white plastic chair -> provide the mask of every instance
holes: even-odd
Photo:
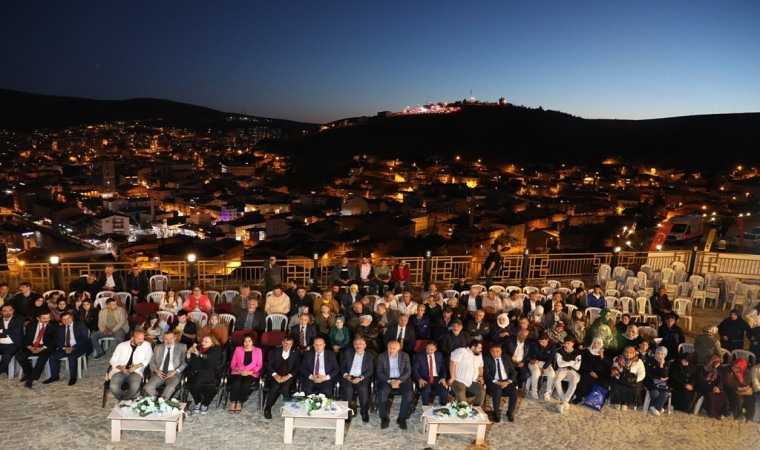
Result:
[[[308,292],[307,295],[311,295],[313,298],[317,299],[322,297],[322,294],[318,292],[312,291],[310,292]]]
[[[667,268],[663,268],[661,271],[661,276],[660,281],[661,285],[665,285],[669,284],[673,282],[674,272],[676,272],[672,269]]]
[[[219,318],[220,322],[227,325],[229,329],[234,329],[234,325],[236,321],[236,317],[232,314],[224,313],[220,314],[219,313]]]
[[[57,292],[63,297],[67,296],[66,295],[65,291],[61,290],[53,289],[54,290],[49,290],[44,292],[42,295],[43,299],[47,299],[50,294]]]
[[[755,365],[756,361],[755,354],[747,350],[740,349],[736,349],[731,352],[731,362],[735,361],[740,358],[743,358],[747,360],[748,366],[750,368]]]
[[[444,290],[443,293],[444,298],[449,298],[456,297],[458,298],[460,294],[458,291],[451,289],[446,289],[448,290]]]
[[[559,289],[561,286],[561,285],[560,281],[554,280],[548,280],[547,283],[547,285],[555,289]]]
[[[644,389],[646,393],[642,409],[645,414],[649,410],[650,400],[650,394],[648,389]],[[672,409],[672,393],[667,391],[667,404],[666,413],[671,415]]]
[[[678,347],[678,351],[680,355],[682,355],[686,353],[692,354],[694,351],[694,344],[692,343],[680,343]]]
[[[708,286],[705,290],[705,298],[704,303],[706,304],[710,301],[712,307],[717,307],[720,300],[720,291],[719,287],[713,286]]]
[[[547,287],[542,287],[540,291],[542,295],[548,296],[552,295],[555,291],[555,288],[554,288],[550,286],[545,286]]]
[[[600,264],[599,268],[596,281],[600,286],[606,284],[607,281],[611,279],[611,272],[612,270],[610,265],[604,264]]]
[[[498,294],[502,292],[504,292],[505,288],[503,286],[497,285],[493,285],[488,289],[491,291],[493,291]]]
[[[215,305],[220,297],[220,292],[215,290],[208,290],[203,292],[209,299],[210,300],[212,305]]]
[[[529,295],[534,292],[538,292],[539,290],[540,289],[534,286],[526,286],[522,289],[524,293]]]
[[[185,290],[181,290],[176,292],[176,293],[182,300],[184,302],[192,292],[192,290],[186,289]]]
[[[106,305],[106,301],[109,299],[106,297],[101,297],[94,300],[93,305],[95,308],[104,309]]]
[[[588,320],[588,323],[592,323],[597,317],[598,319],[601,309],[602,308],[594,307],[590,307],[586,308],[585,313],[584,313]]]
[[[168,276],[164,275],[154,275],[149,278],[149,290],[154,291],[164,291],[168,290],[169,284],[168,280]]]
[[[174,319],[174,314],[168,311],[160,310],[155,312],[158,315],[160,322],[161,320],[170,325],[173,323]]]
[[[164,291],[153,291],[155,292],[150,292],[146,297],[147,301],[155,303],[160,303],[161,299],[165,298],[166,292]]]
[[[678,261],[676,261],[671,264],[671,268],[674,272],[677,271],[685,271],[686,268],[685,263]]]
[[[557,291],[561,292],[564,298],[567,298],[571,293],[571,289],[569,288],[564,287],[561,287],[557,288]]]
[[[508,293],[510,293],[514,291],[522,292],[522,288],[521,288],[518,286],[510,285],[505,287],[505,291]]]
[[[133,295],[129,292],[116,292],[114,295],[121,303],[127,306],[127,311],[131,313],[133,309]]]
[[[615,309],[610,309],[611,318],[614,324],[620,321],[623,313],[619,310]]]
[[[621,296],[619,291],[616,289],[607,289],[604,294],[606,299],[606,297],[613,297],[617,298]]]
[[[231,303],[233,298],[240,293],[236,290],[226,290],[220,293],[220,301],[226,303]]]
[[[676,313],[679,317],[679,320],[682,319],[686,320],[688,323],[688,330],[691,331],[693,318],[692,315],[692,304],[690,300],[686,299],[676,299],[673,304],[673,308]]]
[[[100,298],[109,298],[115,296],[116,293],[114,291],[104,290],[105,291],[101,291],[96,294],[96,300]]]
[[[577,307],[576,305],[568,304],[566,304],[565,307],[567,310],[567,312],[568,316],[573,317],[573,314]]]
[[[481,293],[486,292],[486,288],[484,285],[478,284],[473,284],[472,286],[471,284],[471,289],[476,287],[479,288]]]
[[[205,326],[208,320],[208,316],[205,312],[199,311],[193,311],[188,313],[188,316],[192,321],[196,323],[201,327]]]
[[[618,300],[621,306],[621,312],[626,313],[630,314],[634,313],[633,304],[634,306],[634,300],[632,297],[624,296],[618,299]]]
[[[266,317],[266,331],[286,331],[287,323],[288,319],[286,315],[282,314],[271,314]]]
[[[608,308],[622,309],[622,306],[620,302],[619,298],[612,296],[605,296],[606,303]]]
[[[637,310],[637,314],[640,318],[640,321],[645,323],[649,321],[649,319],[654,319],[659,326],[659,316],[652,314],[651,304],[648,298],[644,297],[638,297],[636,300]]]

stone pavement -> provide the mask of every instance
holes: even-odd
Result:
[[[81,381],[69,388],[64,381],[45,386],[38,382],[31,391],[15,380],[0,377],[0,394],[3,410],[0,414],[3,450],[20,449],[128,448],[235,449],[321,449],[333,446],[334,432],[327,430],[296,430],[293,446],[283,445],[283,422],[276,407],[273,420],[267,422],[253,400],[242,413],[233,415],[213,407],[207,416],[189,416],[174,446],[163,444],[162,433],[124,431],[120,443],[110,443],[110,423],[105,418],[116,401],[110,398],[106,408],[101,408],[102,376],[108,364],[108,360],[90,361],[90,367]],[[529,399],[522,399],[514,423],[505,422],[489,426],[486,446],[474,446],[474,436],[446,435],[440,436],[435,449],[501,449],[519,446],[526,449],[576,448],[599,448],[601,443],[614,443],[622,447],[686,449],[719,448],[760,448],[760,425],[729,420],[721,421],[679,413],[657,417],[640,412],[606,409],[601,414],[586,408],[573,406],[569,412],[562,415],[556,412],[556,404]],[[417,407],[409,421],[409,430],[401,431],[395,424],[399,401],[395,400],[391,413],[391,427],[381,431],[378,415],[372,413],[370,424],[365,424],[356,419],[348,425],[344,449],[423,449],[427,447],[420,420],[421,408]],[[251,399],[258,400],[256,392]]]

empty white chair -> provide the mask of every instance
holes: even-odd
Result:
[[[287,323],[288,319],[286,315],[282,314],[271,314],[266,317],[266,331],[286,331]]]
[[[661,276],[660,281],[661,285],[665,285],[669,284],[673,282],[674,272],[676,272],[672,269],[667,268],[663,268],[661,272],[660,271]]]
[[[155,303],[160,303],[161,300],[165,297],[166,293],[167,292],[161,291],[153,291],[155,292],[150,292],[146,297],[147,301]]]
[[[673,306],[674,310],[679,317],[679,321],[681,319],[688,321],[688,330],[692,330],[692,305],[690,300],[681,298],[675,300]]]
[[[572,292],[570,288],[562,287],[560,287],[556,290],[560,292],[561,292],[564,298],[567,298],[571,293]]]
[[[713,286],[708,286],[705,290],[705,303],[708,303],[709,300],[711,300],[712,307],[717,307],[720,300],[720,291],[719,287]]]
[[[547,285],[555,289],[558,289],[561,285],[560,281],[556,280],[548,280],[547,283]]]
[[[538,292],[540,290],[536,287],[532,286],[527,286],[523,288],[523,292],[526,294],[530,294],[534,292]]]
[[[583,281],[579,280],[572,280],[570,283],[570,285],[573,290],[578,288],[579,287],[580,287],[585,289],[585,285]]]
[[[208,297],[211,302],[212,305],[216,304],[220,296],[220,292],[213,290],[208,290],[203,292]]]
[[[619,298],[612,296],[605,296],[606,303],[608,308],[622,308]]]
[[[154,291],[167,291],[169,286],[168,276],[164,275],[154,275],[149,278],[149,290]]]
[[[634,300],[632,297],[624,296],[618,299],[619,302],[621,306],[620,308],[623,313],[627,313],[630,314],[634,313]]]
[[[612,274],[612,279],[614,279],[619,285],[623,285],[627,276],[627,269],[623,267],[619,266],[618,266],[613,269]]]
[[[607,281],[611,280],[611,274],[612,270],[610,265],[605,264],[601,264],[598,271],[596,283],[600,285],[605,285]]]
[[[622,291],[623,295],[631,296],[635,295],[635,292],[638,291],[639,281],[637,277],[627,277],[624,284]]]
[[[640,270],[637,274],[636,279],[637,277],[639,289],[643,289],[647,287],[648,285],[648,278],[649,278],[645,272],[641,271]]]
[[[691,300],[692,296],[692,289],[693,291],[692,283],[685,281],[678,284],[676,292],[675,299],[684,299]]]
[[[647,322],[651,319],[654,319],[659,325],[659,316],[652,314],[651,304],[648,298],[644,297],[640,297],[636,299],[637,309],[637,313],[640,318],[640,322]]]
[[[616,280],[612,279],[606,282],[604,286],[604,290],[616,290],[617,288],[618,283]]]
[[[647,280],[651,280],[653,277],[654,272],[653,271],[651,266],[646,264],[645,264],[641,266],[640,271],[644,273],[646,275],[647,279]]]
[[[686,268],[685,263],[678,261],[676,261],[671,264],[671,269],[674,271],[685,271]]]
[[[555,288],[554,288],[550,286],[545,286],[547,287],[542,287],[540,291],[542,295],[550,296],[551,295],[555,292]]]
[[[614,297],[616,298],[621,296],[619,291],[615,289],[607,289],[605,292],[605,297]]]
[[[705,282],[704,277],[697,275],[693,275],[691,276],[690,276],[688,281],[691,283],[694,289],[698,289],[703,290],[705,287]]]
[[[567,313],[569,317],[573,317],[573,314],[574,312],[577,308],[577,306],[570,304],[566,304],[565,307],[567,309]]]

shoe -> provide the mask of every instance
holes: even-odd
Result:
[[[530,396],[535,399],[537,399],[539,398],[538,393],[537,391],[532,391],[531,389],[530,394]]]
[[[26,381],[31,379],[30,375],[26,374],[25,373],[19,381],[22,382],[26,382]]]
[[[492,420],[494,423],[498,423],[501,421],[501,417],[500,414],[496,413],[494,413],[492,419]]]
[[[385,429],[389,427],[390,422],[389,419],[385,418],[381,419],[381,429]]]
[[[507,415],[507,418],[509,422],[514,422],[515,420],[514,415]]]
[[[243,407],[243,403],[241,402],[237,402],[237,406],[235,412],[236,413],[240,413],[242,411]]]
[[[648,409],[656,416],[660,416],[660,411],[658,410],[653,406]]]
[[[564,413],[565,412],[569,411],[570,407],[569,403],[568,402],[564,402],[560,404]]]
[[[208,413],[208,409],[209,409],[207,405],[202,405],[201,410],[201,415],[206,415]]]
[[[550,402],[551,397],[549,393],[545,393],[544,395],[543,393],[543,400],[548,402],[549,400]]]
[[[237,402],[231,402],[230,406],[228,410],[228,411],[230,414],[234,414],[236,411],[236,406]]]
[[[76,378],[71,378],[68,382],[68,386],[72,386],[76,384],[77,380]]]
[[[621,409],[621,405],[619,404],[610,404],[610,406],[614,409],[620,410]]]
[[[398,423],[400,429],[405,430],[407,430],[407,423],[405,419],[398,419],[397,421],[397,425]]]
[[[31,389],[32,389],[33,384],[33,380],[30,378],[26,380],[24,384],[26,388]]]
[[[61,379],[58,377],[51,377],[42,382],[42,384],[50,384],[54,382],[58,381]]]
[[[624,411],[626,411],[628,408],[629,407],[625,404],[624,404],[620,406],[620,409]]]
[[[561,403],[557,405],[557,409],[559,413],[563,413],[564,412],[564,408],[562,403]]]
[[[100,353],[102,354],[97,354],[93,356],[93,359],[96,360],[102,359],[105,355],[104,353]]]
[[[367,423],[369,422],[369,415],[367,414],[362,414],[361,416],[362,422]]]
[[[200,404],[196,404],[193,410],[194,414],[199,414],[201,411],[201,406]]]
[[[264,415],[265,419],[271,420],[272,418],[271,410],[269,409],[265,409],[264,411]]]

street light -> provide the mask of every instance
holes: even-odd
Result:
[[[194,263],[196,260],[196,255],[193,253],[191,253],[187,255],[187,259],[190,263]]]
[[[56,255],[52,255],[49,259],[51,266],[51,270],[53,289],[57,289],[59,285],[58,265],[60,261],[60,257]]]
[[[49,259],[50,264],[55,265],[57,265],[60,261],[60,260],[59,256],[55,255],[51,255]]]
[[[187,255],[187,259],[189,263],[189,284],[188,288],[191,289],[195,286],[195,276],[196,278],[195,269],[196,256],[193,252]]]

